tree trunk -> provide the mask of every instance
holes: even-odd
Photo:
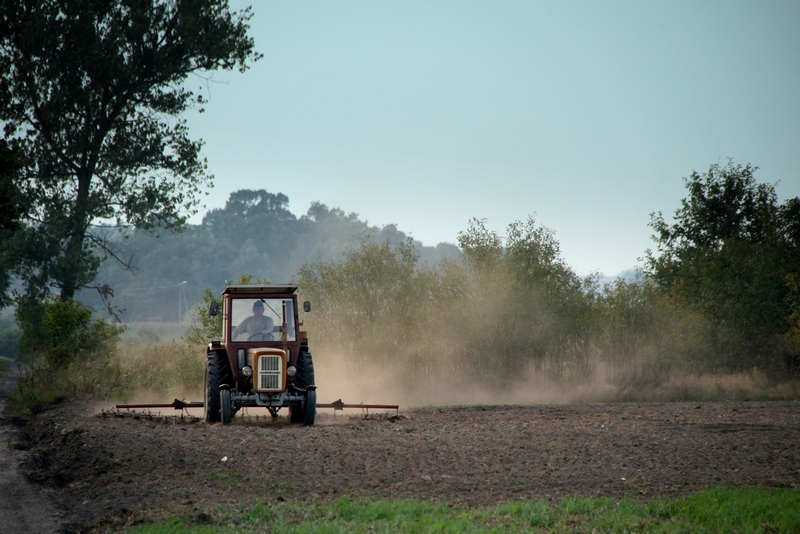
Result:
[[[77,174],[78,182],[78,188],[75,207],[70,216],[69,221],[70,232],[64,255],[64,268],[58,281],[61,288],[60,297],[62,301],[72,299],[79,286],[79,280],[81,276],[83,264],[83,243],[85,239],[89,221],[87,221],[89,194],[89,188],[92,172],[82,168]]]

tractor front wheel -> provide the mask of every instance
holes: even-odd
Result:
[[[220,396],[221,411],[220,409],[222,423],[226,425],[231,423],[232,417],[232,412],[231,397],[230,390],[226,388],[220,391]]]
[[[316,408],[316,389],[310,389],[306,391],[306,396],[304,406],[304,414],[303,423],[306,425],[313,425],[315,420]]]

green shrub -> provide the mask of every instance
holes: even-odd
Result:
[[[25,356],[32,365],[32,370],[23,380],[9,401],[8,408],[13,411],[29,411],[37,405],[47,405],[59,400],[88,394],[98,398],[105,398],[121,390],[124,386],[119,368],[114,361],[118,339],[125,328],[93,317],[91,309],[74,300],[61,301],[51,297],[39,304],[30,300],[22,304],[17,315],[23,327],[21,344],[27,352]]]

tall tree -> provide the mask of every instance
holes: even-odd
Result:
[[[249,238],[258,242],[265,252],[280,247],[285,248],[286,241],[291,240],[297,218],[288,210],[289,198],[281,193],[273,194],[263,190],[240,190],[231,193],[224,208],[209,211],[203,219],[203,226],[208,229],[212,237],[240,248]]]
[[[0,119],[4,124],[4,137],[19,143],[28,161],[17,186],[29,209],[24,230],[18,233],[17,250],[22,261],[18,271],[31,291],[56,286],[63,300],[70,299],[79,288],[91,285],[101,261],[110,257],[123,261],[109,228],[133,226],[146,230],[180,227],[195,210],[200,190],[212,181],[200,152],[203,141],[190,140],[181,112],[204,103],[203,95],[186,89],[185,82],[189,74],[204,76],[217,69],[246,71],[249,61],[259,59],[247,34],[250,9],[231,13],[227,0],[0,0]]]
[[[16,258],[11,249],[7,245],[11,239],[21,228],[21,219],[25,211],[22,198],[16,184],[18,174],[22,166],[19,150],[12,146],[4,139],[0,139],[0,309],[10,303],[8,292],[11,280],[10,274],[16,263]]]
[[[753,176],[757,168],[750,165],[743,166],[729,161],[727,165],[712,165],[706,174],[693,173],[685,180],[688,194],[675,214],[673,224],[667,224],[661,213],[651,215],[650,226],[655,230],[658,253],[648,252],[648,268],[658,285],[691,307],[704,313],[714,324],[716,362],[710,362],[713,369],[740,370],[756,366],[777,369],[786,351],[785,337],[790,328],[792,281],[800,279],[800,199],[794,198],[779,204],[774,185],[758,183]]]

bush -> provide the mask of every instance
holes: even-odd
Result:
[[[99,398],[106,398],[123,388],[121,372],[114,361],[117,342],[124,328],[93,317],[91,309],[74,300],[61,301],[52,296],[40,305],[28,299],[18,310],[18,317],[22,317],[24,347],[28,352],[23,354],[32,365],[32,370],[24,379],[8,403],[8,408],[13,411],[28,411],[40,404],[49,404],[65,398],[73,398],[87,394]],[[33,321],[32,318],[41,318],[39,322]]]

